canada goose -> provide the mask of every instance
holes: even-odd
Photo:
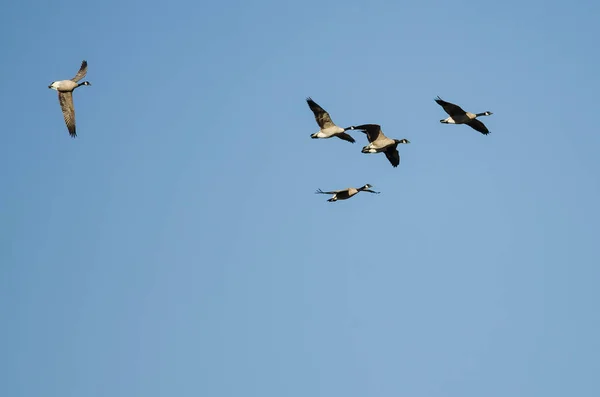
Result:
[[[61,106],[65,122],[71,137],[76,137],[75,114],[72,93],[75,88],[84,85],[88,86],[92,84],[87,81],[78,84],[78,81],[85,77],[87,70],[87,61],[83,60],[80,69],[76,75],[76,76],[69,80],[55,81],[50,84],[48,88],[58,91],[59,102]]]
[[[383,152],[393,167],[397,167],[400,162],[400,157],[397,148],[397,144],[407,144],[411,142],[406,139],[391,139],[385,136],[381,129],[380,125],[374,124],[367,124],[363,125],[355,126],[349,128],[360,130],[366,133],[370,144],[362,148],[362,153],[378,153]]]
[[[345,200],[350,198],[362,191],[370,192],[371,193],[377,194],[381,193],[369,189],[373,186],[369,184],[365,184],[363,187],[357,188],[353,188],[353,187],[342,190],[331,191],[325,192],[319,189],[314,193],[319,194],[331,194],[334,196],[326,201],[330,202],[334,202],[338,200]]]
[[[461,107],[443,100],[438,96],[435,100],[444,110],[450,117],[439,121],[442,123],[451,124],[466,124],[477,131],[485,135],[489,134],[490,132],[484,124],[475,118],[482,116],[489,116],[494,113],[488,111],[481,113],[474,114],[469,112],[464,111]]]
[[[306,100],[310,108],[314,114],[316,120],[320,128],[318,132],[311,134],[311,138],[316,139],[320,138],[327,139],[336,136],[341,139],[354,143],[356,141],[351,136],[345,133],[346,130],[351,129],[351,127],[345,128],[345,129],[338,126],[333,122],[328,112],[327,112],[309,97]]]

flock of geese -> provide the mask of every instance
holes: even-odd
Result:
[[[334,137],[353,143],[355,139],[345,131],[352,130],[357,130],[365,133],[369,144],[363,147],[361,152],[366,154],[377,153],[383,153],[394,168],[400,164],[400,156],[397,148],[399,144],[407,144],[411,142],[406,139],[391,139],[384,134],[379,124],[366,124],[341,128],[333,122],[328,112],[310,98],[305,99],[313,113],[320,130],[310,136],[314,139],[328,139]],[[48,87],[57,91],[60,104],[66,126],[71,137],[76,137],[75,111],[73,101],[73,91],[80,86],[91,86],[90,82],[86,81],[79,83],[87,74],[87,61],[83,60],[80,69],[72,79],[52,82]],[[484,135],[491,133],[486,126],[477,118],[483,116],[489,116],[494,113],[487,111],[475,114],[465,111],[459,106],[443,100],[438,96],[435,100],[450,117],[440,120],[441,123],[450,124],[465,124]],[[317,190],[316,194],[326,194],[333,196],[326,201],[332,202],[348,199],[363,191],[378,194],[380,193],[370,189],[372,185],[366,184],[359,188],[349,188],[341,190],[327,191]]]
[[[358,130],[366,133],[369,145],[362,147],[362,153],[384,153],[394,168],[397,167],[400,161],[399,153],[397,149],[398,143],[406,144],[411,143],[406,139],[391,139],[385,136],[379,125],[373,124],[367,124],[342,128],[336,125],[332,120],[328,112],[309,97],[306,100],[315,117],[320,130],[310,136],[314,139],[328,139],[333,137],[337,137],[348,142],[354,143],[355,139],[345,132],[349,130]],[[362,187],[358,188],[351,187],[343,190],[329,191],[323,191],[319,188],[315,193],[334,195],[326,201],[333,202],[340,200],[345,200],[350,198],[362,191],[378,194],[380,193],[370,190],[371,184],[366,184]]]
[[[341,128],[333,122],[328,112],[309,97],[306,100],[315,117],[320,130],[310,136],[314,139],[327,139],[335,137],[352,143],[356,140],[345,131],[352,130],[357,130],[365,133],[369,144],[363,147],[361,152],[366,154],[383,152],[393,167],[397,167],[401,161],[398,149],[398,144],[410,144],[408,139],[393,139],[386,136],[378,124],[366,124]],[[464,111],[460,106],[444,101],[438,96],[435,100],[450,117],[440,120],[441,123],[450,124],[466,124],[484,135],[491,133],[477,117],[493,115],[488,111],[476,114]],[[360,192],[380,193],[370,189],[372,185],[366,184],[359,188],[352,187],[341,190],[327,191],[317,190],[315,194],[326,194],[333,196],[326,201],[332,202],[349,199]]]

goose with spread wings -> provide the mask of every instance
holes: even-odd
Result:
[[[79,84],[78,82],[86,76],[87,70],[87,61],[83,60],[80,68],[75,77],[69,80],[54,81],[47,87],[58,91],[59,102],[62,110],[65,123],[71,137],[75,138],[77,136],[76,132],[75,113],[72,94],[75,89],[81,86],[90,86],[91,82],[85,81]]]
[[[461,107],[452,103],[444,101],[438,96],[435,100],[444,110],[450,117],[439,121],[442,123],[449,124],[464,124],[468,125],[475,130],[485,135],[489,134],[490,132],[486,126],[479,120],[477,120],[477,117],[485,116],[489,116],[493,114],[492,112],[488,111],[476,114],[464,111]]]
[[[319,189],[314,193],[319,194],[329,194],[334,195],[326,201],[330,202],[334,202],[340,200],[345,200],[350,198],[362,191],[370,192],[371,193],[377,194],[381,193],[371,190],[373,186],[369,184],[365,184],[363,187],[357,188],[352,187],[345,189],[341,190],[329,191],[326,192]]]
[[[320,128],[318,132],[311,134],[311,138],[316,139],[320,138],[323,139],[327,139],[335,136],[343,140],[353,143],[355,142],[354,138],[345,132],[346,131],[353,128],[352,127],[342,128],[336,125],[332,120],[328,112],[326,111],[309,97],[306,100],[310,108],[314,114],[315,119]]]
[[[381,129],[380,125],[374,124],[363,124],[365,125],[354,126],[350,128],[359,130],[367,134],[367,138],[370,144],[362,148],[362,153],[379,153],[383,152],[393,167],[397,167],[400,162],[400,156],[397,148],[398,144],[408,144],[411,142],[406,139],[392,139],[385,136]]]

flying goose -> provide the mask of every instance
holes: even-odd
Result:
[[[328,112],[327,112],[309,97],[306,100],[310,108],[314,114],[316,120],[320,128],[318,132],[311,134],[311,138],[316,139],[320,138],[327,139],[336,136],[341,139],[354,143],[356,141],[351,136],[345,133],[345,131],[353,128],[349,127],[344,129],[336,125],[332,120]]]
[[[400,162],[400,157],[397,148],[397,144],[407,144],[411,142],[406,139],[391,139],[385,136],[381,129],[380,125],[374,124],[367,124],[363,125],[355,126],[349,128],[360,130],[366,133],[370,144],[362,148],[362,153],[378,153],[383,152],[393,167],[397,167]]]
[[[485,135],[489,134],[490,132],[484,124],[475,118],[482,116],[489,116],[494,113],[488,111],[481,113],[474,114],[463,110],[462,108],[452,103],[447,102],[443,100],[438,96],[435,100],[444,110],[450,117],[439,121],[442,123],[451,124],[466,124],[477,131]]]
[[[373,186],[369,184],[365,184],[364,186],[359,188],[355,188],[351,187],[343,190],[329,191],[325,192],[320,189],[316,190],[315,194],[331,194],[334,196],[326,201],[330,202],[334,202],[338,200],[345,200],[350,198],[362,191],[370,192],[371,193],[377,194],[381,193],[369,189]]]
[[[48,88],[58,91],[59,102],[61,106],[65,122],[71,137],[76,137],[75,114],[72,93],[75,88],[84,85],[88,86],[92,84],[87,81],[78,84],[78,81],[85,77],[87,70],[87,61],[83,60],[80,69],[77,73],[76,76],[69,80],[55,81],[50,84]]]

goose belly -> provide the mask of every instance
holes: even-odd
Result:
[[[449,117],[446,119],[446,123],[453,124],[463,124],[471,120],[470,119],[470,118],[465,115],[463,117],[462,115],[460,116]]]
[[[77,85],[78,84],[74,82],[69,80],[66,80],[62,81],[58,81],[53,83],[51,88],[61,92],[68,92],[73,90]]]
[[[312,135],[312,137],[325,139],[333,137],[331,136],[333,135],[328,135],[326,134],[322,131],[318,131]]]
[[[451,117],[449,117],[441,121],[444,123],[451,124],[456,124],[455,120]]]
[[[340,127],[336,126],[332,126],[321,130],[320,132],[322,132],[328,136],[330,136],[337,133],[344,132],[344,129]]]

